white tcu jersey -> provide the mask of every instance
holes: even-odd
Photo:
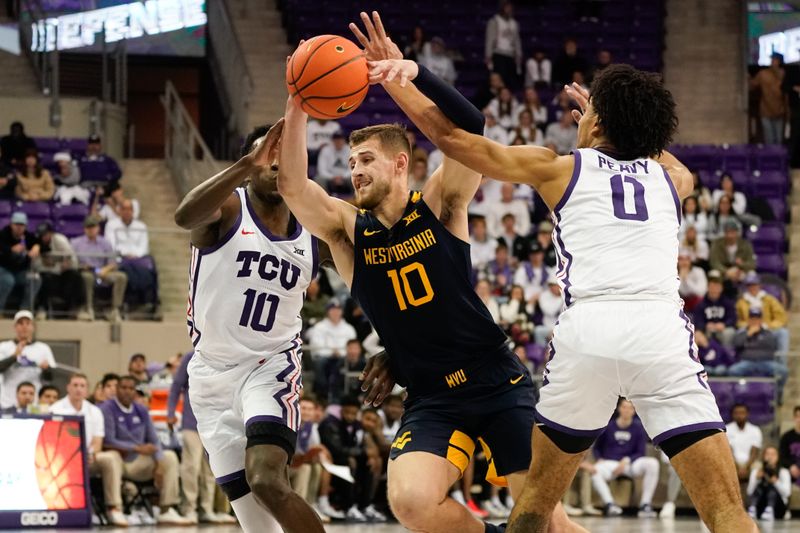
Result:
[[[559,260],[557,276],[567,306],[582,298],[605,296],[625,298],[665,298],[677,300],[679,283],[677,268],[681,206],[676,190],[665,170],[654,160],[618,161],[594,149],[581,149],[574,152],[575,170],[563,197],[553,211],[554,227],[553,237]]]
[[[294,235],[284,238],[273,235],[263,226],[255,213],[243,187],[236,190],[240,202],[240,214],[235,224],[216,246],[203,249],[192,247],[192,258],[190,270],[190,293],[188,305],[188,323],[190,336],[197,352],[207,361],[225,366],[234,366],[240,361],[267,357],[296,347],[302,324],[300,314],[306,289],[316,275],[317,263],[317,240],[298,223]]]

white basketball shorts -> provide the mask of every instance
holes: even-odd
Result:
[[[656,445],[669,437],[697,430],[725,429],[714,396],[707,383],[703,366],[699,363],[694,338],[694,327],[682,308],[682,302],[656,299],[619,300],[600,297],[577,302],[560,314],[550,346],[551,357],[544,371],[544,382],[536,409],[536,422],[575,436],[588,437],[597,436],[606,428],[620,396],[632,401],[648,434]]]
[[[293,349],[258,360],[242,362],[231,368],[219,367],[218,363],[212,364],[197,351],[188,366],[190,402],[197,419],[198,434],[208,454],[211,469],[220,485],[233,476],[243,476],[245,467],[246,431],[248,425],[257,422],[273,422],[284,425],[296,432],[300,425],[299,400],[302,387],[301,376],[301,352],[298,341]]]

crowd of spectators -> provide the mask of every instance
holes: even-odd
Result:
[[[18,309],[33,310],[38,318],[76,318],[82,320],[94,320],[97,294],[107,310],[106,317],[113,322],[119,321],[125,309],[139,307],[154,316],[158,305],[158,280],[155,264],[150,254],[148,227],[139,218],[139,201],[125,197],[121,184],[122,172],[115,160],[104,152],[100,137],[94,134],[86,140],[85,149],[45,152],[37,147],[36,140],[26,135],[23,124],[15,122],[0,144],[0,214],[0,237],[0,312],[12,313]],[[48,157],[48,163],[43,165],[43,155]]]

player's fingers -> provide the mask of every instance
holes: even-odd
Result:
[[[371,385],[364,399],[364,405],[368,405],[373,403],[378,393],[378,387],[375,383],[371,383]]]
[[[380,389],[373,402],[373,406],[376,407],[380,406],[380,405],[391,392],[394,387],[394,382],[387,375],[381,384]]]
[[[575,123],[579,122],[582,116],[582,114],[580,111],[576,110],[572,110],[571,112],[573,119],[577,122]]]
[[[380,16],[377,11],[373,11],[372,14],[374,25],[376,29],[378,37],[382,40],[386,37],[386,33]]]
[[[363,34],[356,24],[350,22],[349,27],[351,31],[363,47],[368,47],[370,43],[366,36]]]
[[[399,68],[397,66],[393,67],[392,67],[388,74],[387,73],[386,80],[388,82],[390,82],[395,79],[395,78],[399,72]]]
[[[589,96],[590,98],[590,93],[588,89],[575,82],[573,82],[573,87],[574,85],[576,89],[582,96],[588,100]]]
[[[378,38],[377,37],[372,21],[366,12],[361,12],[360,15],[363,22],[368,35],[371,42]]]
[[[364,369],[359,377],[359,379],[363,382],[361,387],[362,391],[367,391],[371,382],[374,378],[375,369],[374,366],[374,362],[372,358],[367,360],[367,361]]]

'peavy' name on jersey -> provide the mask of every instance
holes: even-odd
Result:
[[[280,275],[280,284],[285,290],[290,290],[296,286],[301,273],[301,269],[287,260],[268,253],[262,254],[258,251],[241,250],[238,254],[236,262],[243,264],[237,274],[237,277],[250,277],[254,267],[257,263],[257,272],[260,278],[266,281],[271,281]]]
[[[636,168],[640,166],[644,174],[649,174],[648,167],[648,160],[638,160],[634,161],[629,165],[625,164],[621,164],[618,162],[609,160],[601,155],[598,155],[598,165],[601,170],[604,166],[610,170],[621,172],[637,173],[641,172]]]

